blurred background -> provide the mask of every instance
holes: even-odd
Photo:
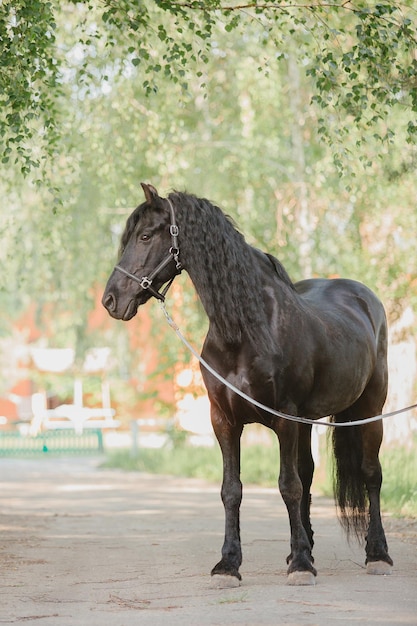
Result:
[[[212,445],[207,402],[197,365],[166,323],[156,303],[150,301],[128,324],[110,319],[99,301],[116,258],[119,241],[127,216],[143,199],[140,182],[152,182],[162,196],[177,188],[208,198],[232,216],[249,243],[277,256],[295,281],[312,276],[347,277],[364,282],[377,293],[385,305],[390,327],[390,387],[386,411],[416,402],[417,276],[416,144],[411,133],[415,129],[416,51],[408,41],[415,13],[411,3],[390,3],[392,11],[371,8],[366,16],[361,3],[347,3],[358,10],[219,11],[217,2],[196,3],[120,2],[20,2],[1,4],[3,106],[0,128],[3,137],[0,222],[0,436],[17,435],[12,444],[0,443],[0,455],[45,432],[84,434],[99,431],[97,445],[105,448],[165,445],[167,440],[179,442],[182,430],[199,445]],[[167,306],[188,339],[200,349],[207,327],[206,317],[187,276],[180,275],[169,293]],[[416,411],[386,421],[385,445],[415,446]],[[43,439],[42,450],[62,445]],[[261,443],[266,436],[254,429],[251,436]],[[408,83],[400,74],[401,68],[409,70]]]

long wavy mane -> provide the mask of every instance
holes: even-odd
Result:
[[[240,343],[243,331],[259,349],[263,344],[271,346],[271,339],[265,308],[262,303],[264,296],[262,292],[263,279],[259,259],[260,252],[247,243],[230,218],[223,213],[221,209],[207,200],[189,194],[174,192],[169,197],[174,207],[180,230],[180,239],[181,259],[192,281],[211,321],[226,343]],[[271,272],[275,271],[286,284],[293,287],[291,280],[283,267],[277,262],[271,264]]]

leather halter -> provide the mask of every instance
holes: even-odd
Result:
[[[161,271],[173,260],[175,261],[176,269],[177,271],[175,275],[181,273],[182,267],[179,257],[180,251],[178,241],[179,230],[176,222],[174,209],[170,200],[166,197],[170,211],[170,224],[171,246],[167,255],[148,276],[138,277],[125,269],[119,265],[116,265],[114,269],[119,271],[130,278],[132,280],[138,283],[142,289],[147,290],[156,298],[164,303],[166,294],[175,277],[175,276],[168,282],[161,293],[152,287],[152,282]]]

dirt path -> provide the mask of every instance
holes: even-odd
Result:
[[[210,588],[208,572],[218,559],[223,536],[223,512],[218,493],[219,487],[199,481],[99,470],[95,459],[69,459],[14,460],[0,459],[0,624],[35,624],[41,626],[148,626],[259,625],[311,626],[371,624],[378,626],[417,625],[417,523],[386,521],[388,540],[395,565],[392,576],[370,576],[365,573],[363,551],[355,546],[349,547],[337,524],[332,502],[314,498],[312,513],[316,544],[315,557],[319,575],[315,587],[290,587],[286,585],[285,566],[289,537],[287,517],[280,497],[276,491],[245,487],[241,522],[244,554],[242,587],[234,589],[218,590]]]

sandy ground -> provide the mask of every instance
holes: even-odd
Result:
[[[273,625],[297,626],[356,625],[394,626],[417,625],[417,522],[386,519],[387,536],[395,566],[391,576],[370,576],[365,573],[363,549],[348,545],[335,518],[333,503],[319,498],[314,499],[312,513],[316,544],[314,552],[319,575],[315,587],[292,587],[286,585],[285,564],[289,539],[287,515],[277,490],[245,487],[241,524],[244,555],[242,586],[234,589],[212,589],[208,572],[218,559],[223,537],[223,511],[219,496],[219,486],[197,481],[98,469],[98,459],[46,459],[35,460],[0,459],[0,624],[35,624],[41,626],[128,626]]]

